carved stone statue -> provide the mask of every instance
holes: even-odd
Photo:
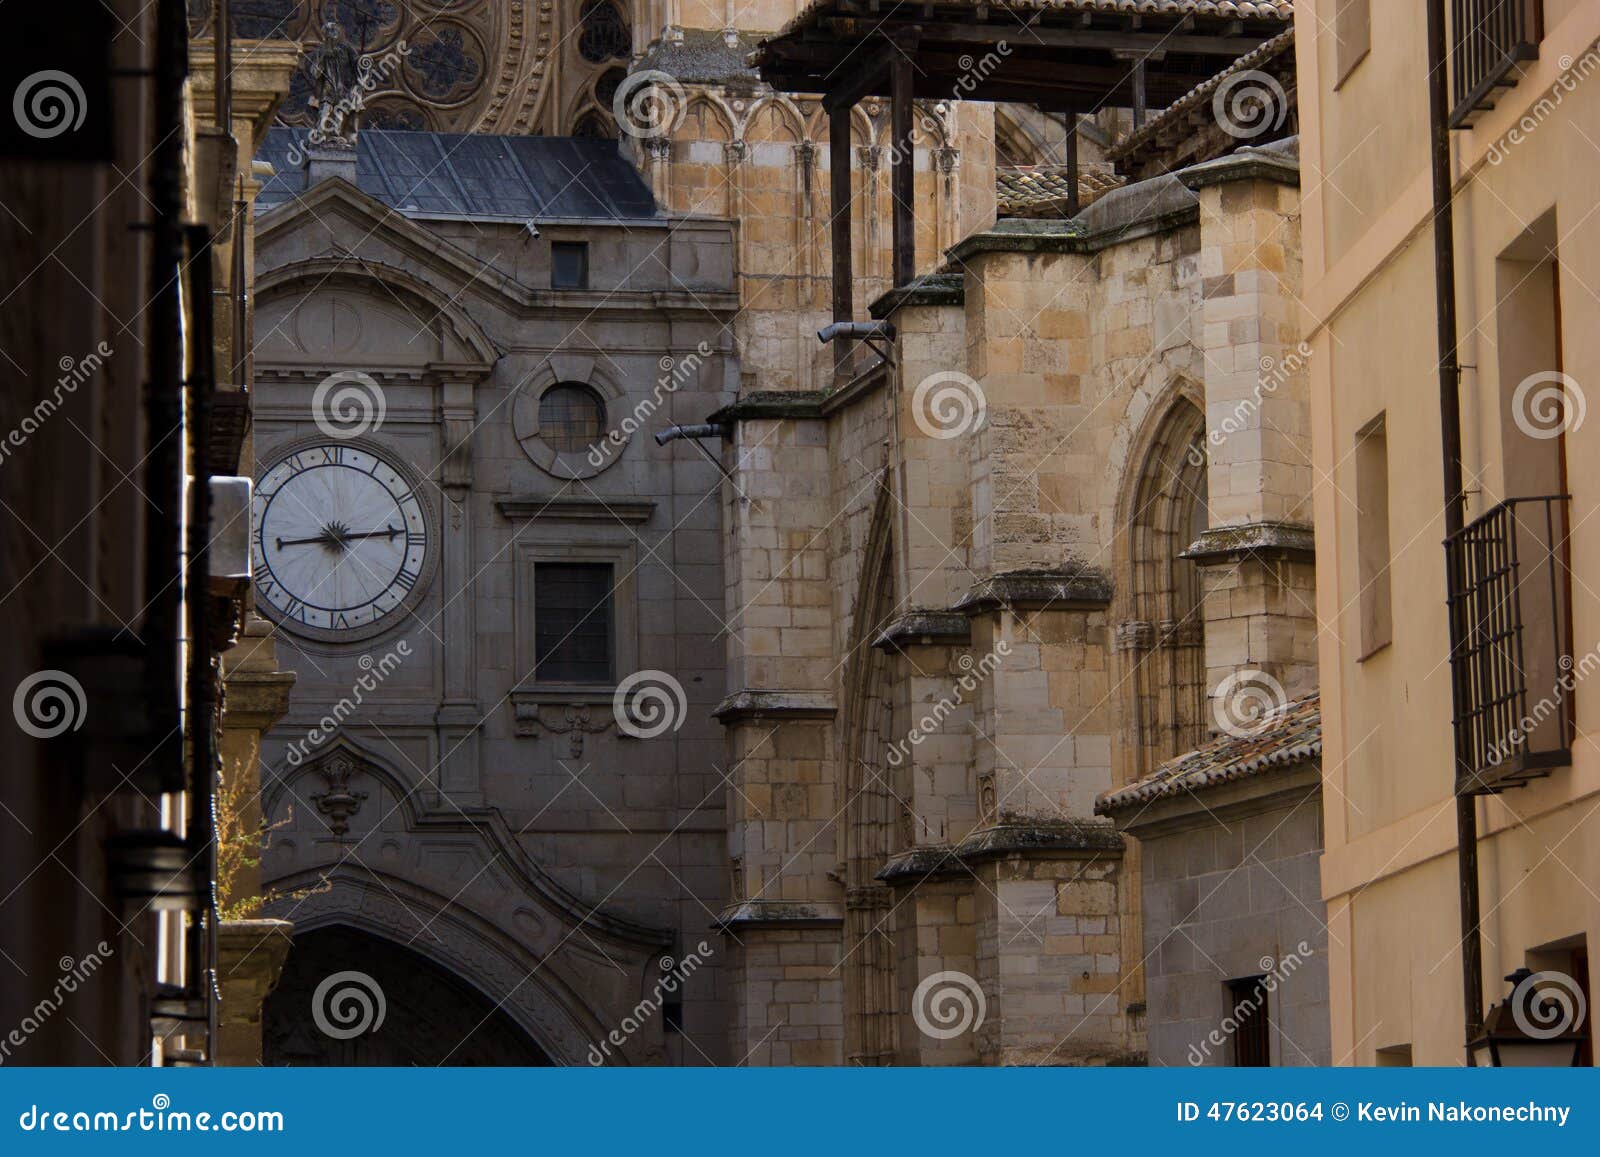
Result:
[[[323,24],[323,40],[312,53],[308,61],[312,92],[310,106],[318,110],[318,121],[314,135],[321,146],[354,147],[359,113],[363,103],[360,88],[360,65],[357,51],[344,40],[342,26],[331,20]]]

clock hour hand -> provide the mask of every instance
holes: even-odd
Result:
[[[324,533],[313,537],[294,539],[286,539],[280,538],[276,539],[276,548],[281,549],[286,546],[308,544],[331,544],[341,541],[338,537]]]

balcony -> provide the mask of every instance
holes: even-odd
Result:
[[[1446,540],[1458,795],[1496,794],[1569,765],[1573,733],[1572,697],[1577,681],[1589,671],[1573,669],[1567,496],[1543,496],[1509,500],[1493,508]]]
[[[1514,86],[1520,78],[1522,62],[1537,60],[1543,32],[1543,0],[1452,0],[1450,57],[1452,106],[1448,122],[1451,129],[1467,128],[1476,113],[1493,108],[1497,90]]]

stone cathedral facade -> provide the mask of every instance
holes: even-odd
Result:
[[[916,283],[890,284],[887,108],[866,99],[854,118],[855,302],[893,335],[841,357],[815,335],[830,319],[827,123],[817,100],[770,92],[746,63],[750,50],[797,14],[787,0],[729,7],[681,0],[505,2],[329,6],[371,53],[405,43],[403,62],[379,82],[352,167],[278,150],[271,161],[292,178],[262,217],[258,237],[258,488],[287,495],[303,472],[351,464],[381,482],[402,516],[373,523],[381,544],[423,544],[359,620],[295,621],[300,608],[256,591],[298,680],[289,716],[263,748],[271,910],[297,925],[284,982],[268,1006],[268,1060],[819,1064],[1139,1064],[1146,1050],[1145,944],[1137,844],[1095,813],[1095,800],[1212,738],[1242,669],[1292,698],[1316,686],[1304,355],[1299,348],[1299,168],[1292,140],[1236,151],[1237,139],[1165,166],[1159,134],[1113,110],[1079,125],[1081,213],[1062,215],[1060,122],[1021,107],[921,102],[916,123]],[[322,980],[363,963],[389,996],[390,1035],[332,1045],[304,1017]],[[641,671],[668,672],[685,691],[682,727],[642,738],[613,713],[615,688]],[[377,382],[383,426],[336,440],[319,427],[317,389],[342,374],[338,388]],[[610,568],[605,631],[588,654],[547,651],[541,613],[592,617],[596,568]],[[619,131],[615,94],[639,71],[655,71],[672,116],[661,134]],[[261,0],[257,35],[314,36],[305,5]],[[453,152],[451,133],[581,139],[537,146]],[[589,138],[620,137],[633,180],[595,176]],[[560,157],[590,202],[544,189]],[[670,425],[711,426],[717,435],[655,443]],[[694,956],[696,970],[663,999],[659,983]],[[350,689],[387,662],[383,680],[350,708]],[[431,159],[373,127],[432,142]],[[632,436],[607,449],[606,432],[632,414]],[[1173,115],[1205,118],[1203,97]],[[306,123],[292,92],[284,120]]]

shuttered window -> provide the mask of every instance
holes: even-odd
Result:
[[[613,565],[605,564],[536,563],[535,568],[535,680],[539,682],[584,683],[613,683]]]
[[[1230,1019],[1234,1027],[1232,1036],[1233,1052],[1232,1064],[1237,1067],[1267,1067],[1271,1066],[1270,1043],[1271,1034],[1268,997],[1264,975],[1229,982],[1227,986],[1233,1005]]]

